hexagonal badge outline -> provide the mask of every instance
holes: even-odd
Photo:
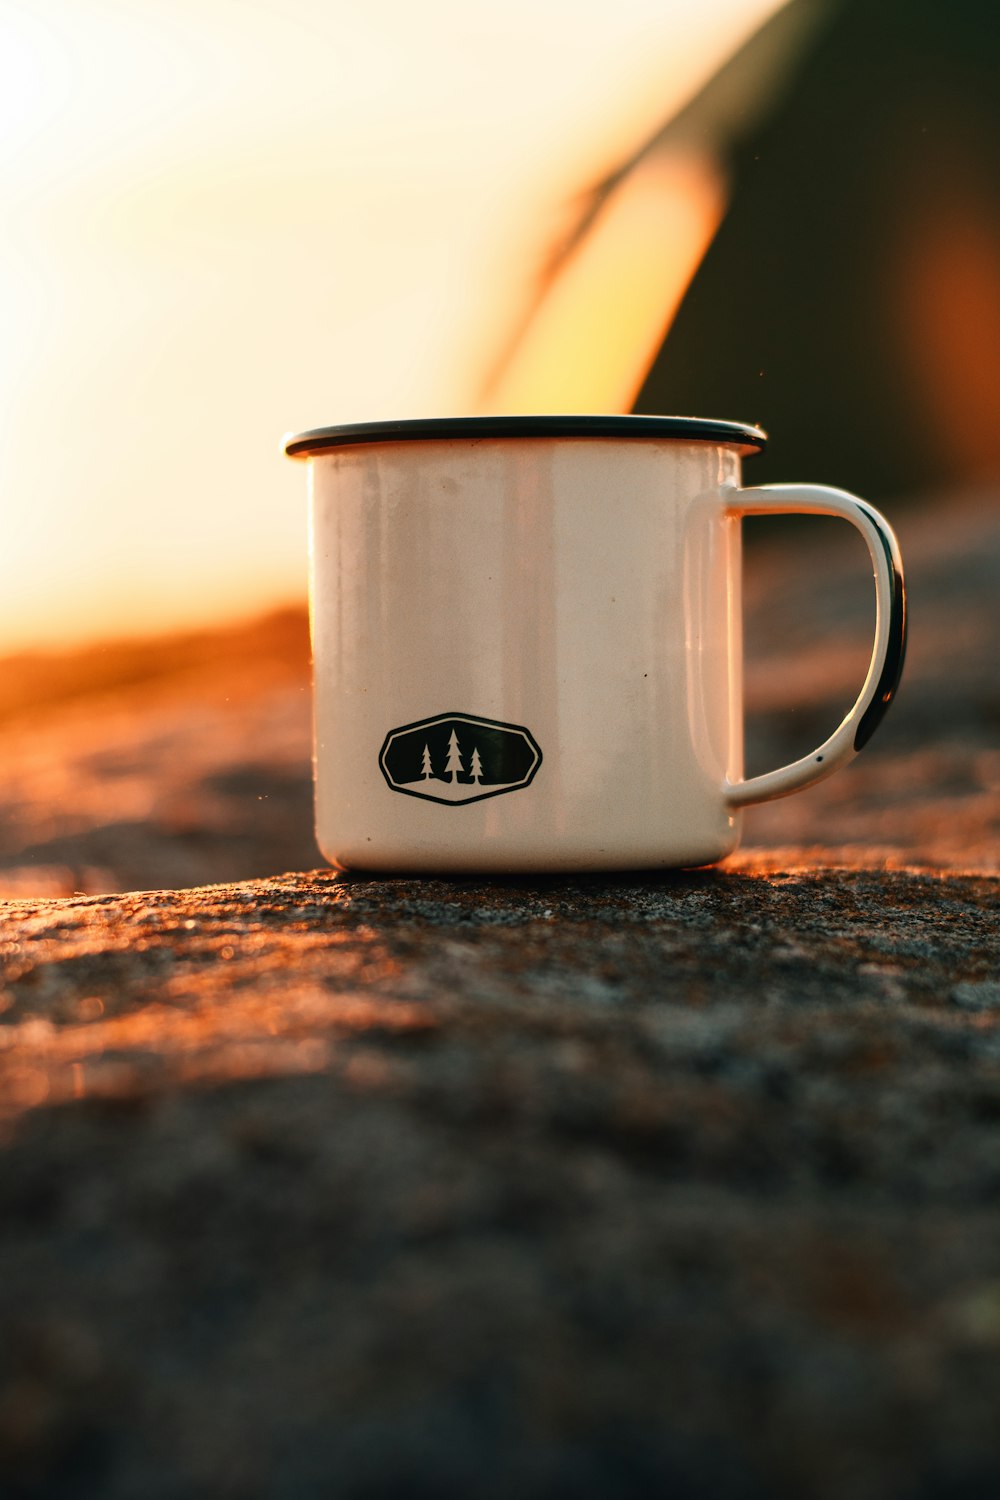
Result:
[[[525,726],[463,713],[439,713],[406,725],[396,727],[388,732],[379,753],[379,767],[390,790],[404,795],[450,807],[460,807],[489,798],[515,792],[529,786],[543,760],[542,750],[532,734]],[[474,726],[480,725],[521,735],[533,753],[535,758],[529,771],[521,781],[458,800],[439,797],[413,790],[409,786],[396,784],[392,779],[385,762],[385,756],[392,742],[401,735],[449,720]]]

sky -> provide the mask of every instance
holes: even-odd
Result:
[[[690,95],[777,5],[766,0],[507,0],[503,8],[472,0],[167,0],[0,0],[0,652],[146,634],[243,615],[305,597],[305,473],[280,454],[284,432],[339,422],[505,409],[621,409],[723,207],[724,189],[705,162],[662,163],[594,240],[586,294],[568,276],[501,386],[483,394],[555,241],[572,221],[583,192]],[[672,256],[677,287],[657,286]]]

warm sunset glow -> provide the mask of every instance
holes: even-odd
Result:
[[[588,411],[622,411],[627,410],[721,218],[724,200],[721,180],[710,158],[661,154],[646,159],[626,180],[603,210],[595,228],[574,254],[486,397],[490,409],[503,412]]]
[[[935,419],[949,449],[947,457],[960,471],[990,477],[997,473],[999,441],[998,396],[1000,389],[1000,260],[993,183],[970,181],[952,183],[947,199],[929,204],[918,198],[918,210],[905,222],[901,236],[904,273],[898,284],[899,323],[910,350],[909,375]]]
[[[693,15],[682,0],[511,1],[503,11],[445,0],[418,9],[395,0],[375,9],[319,0],[145,0],[139,8],[118,0],[0,1],[0,650],[209,622],[304,595],[303,474],[279,454],[282,431],[333,422],[475,410],[484,381],[531,298],[535,274],[581,193],[679,105],[773,8],[776,0],[713,0]],[[710,175],[674,164],[674,187],[661,204],[632,191],[617,204],[532,340],[540,368],[517,361],[529,405],[623,405],[719,208]],[[572,305],[582,284],[590,310],[586,324]]]

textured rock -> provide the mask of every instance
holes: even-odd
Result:
[[[6,1118],[0,1198],[0,1468],[12,1496],[589,1495],[946,1497],[994,1494],[1000,1477],[994,1374],[1000,1341],[1000,1039],[994,1002],[1000,881],[891,872],[776,870],[524,883],[353,881],[320,874],[200,890],[9,906],[3,932],[5,979],[0,1084]]]
[[[747,815],[747,848],[719,871],[567,881],[367,881],[276,871],[310,865],[307,679],[302,615],[200,639],[48,663],[48,698],[29,704],[25,663],[3,676],[0,874],[13,901],[0,905],[0,1494],[4,1499],[231,1500],[669,1496],[671,1500],[984,1500],[1000,1492],[995,1368],[1000,1354],[1000,771],[994,634],[1000,527],[988,496],[902,518],[915,614],[911,654],[898,704],[857,764],[811,791]],[[834,726],[864,675],[871,585],[851,536],[810,530],[754,549],[747,567],[751,771],[805,752]]]

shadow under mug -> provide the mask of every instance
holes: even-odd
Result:
[[[309,460],[317,841],[330,863],[347,870],[520,873],[698,866],[717,861],[737,847],[742,807],[796,791],[828,775],[862,749],[893,698],[904,660],[906,620],[902,565],[892,529],[872,506],[842,491],[808,484],[741,488],[741,459],[763,448],[765,434],[744,424],[692,418],[628,416],[531,416],[436,419],[327,427],[286,439],[286,453]],[[877,621],[870,666],[857,700],[834,733],[809,755],[763,775],[742,778],[741,517],[792,512],[843,517],[866,541],[874,569]]]

